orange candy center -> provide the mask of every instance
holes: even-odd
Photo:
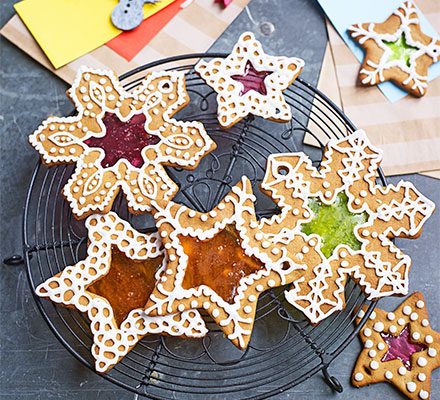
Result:
[[[108,300],[113,309],[115,319],[119,327],[131,310],[144,307],[148,299],[156,284],[155,274],[162,261],[162,257],[144,260],[132,260],[116,248],[112,247],[111,263],[109,272],[103,278],[89,286],[87,290]]]
[[[247,256],[241,246],[241,241],[234,228],[227,228],[220,232],[211,239],[203,240],[186,236],[178,236],[185,252],[189,257],[185,275],[183,280],[182,287],[186,289],[194,288],[202,285],[208,286],[226,301],[232,303],[237,291],[240,279],[257,271],[265,267],[256,258]]]

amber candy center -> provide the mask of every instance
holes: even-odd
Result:
[[[111,264],[108,274],[87,288],[88,291],[103,297],[109,302],[113,309],[115,319],[119,327],[133,309],[141,308],[145,306],[156,283],[155,274],[162,262],[162,256],[145,260],[134,260],[129,258],[123,253],[115,247],[112,247]]]
[[[238,288],[240,279],[264,268],[263,264],[255,258],[247,256],[241,246],[241,240],[233,227],[228,227],[210,239],[204,240],[180,235],[179,238],[182,244],[184,251],[188,256],[188,261],[182,285],[183,289],[188,289],[204,285],[208,286],[227,302],[232,304]]]

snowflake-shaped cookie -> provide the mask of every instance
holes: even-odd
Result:
[[[290,283],[297,275],[297,270],[305,267],[292,262],[286,256],[286,250],[266,241],[258,230],[253,203],[255,199],[249,179],[244,177],[214,209],[206,213],[197,212],[186,207],[172,202],[152,202],[155,209],[154,215],[168,258],[168,264],[147,304],[146,312],[151,315],[162,315],[190,309],[201,308],[205,309],[228,337],[236,346],[242,349],[247,347],[252,331],[258,298],[265,290]],[[298,250],[305,244],[300,241],[297,244]]]
[[[332,140],[328,143],[319,170],[314,167],[311,160],[304,153],[273,154],[269,157],[266,174],[262,184],[262,190],[271,196],[282,210],[280,214],[260,221],[259,228],[269,242],[282,244],[294,261],[305,265],[306,271],[301,272],[286,295],[288,301],[302,311],[312,323],[317,323],[345,306],[344,289],[346,279],[350,276],[359,284],[370,300],[386,296],[406,294],[408,289],[408,275],[411,259],[391,242],[392,237],[414,238],[418,236],[424,223],[434,210],[434,204],[418,192],[410,182],[401,182],[396,185],[381,186],[375,183],[377,169],[382,157],[380,150],[371,145],[364,132],[358,131],[340,140]],[[308,244],[299,252],[291,247],[300,238]],[[309,253],[312,249],[317,255],[311,265]]]
[[[197,311],[192,310],[177,314],[158,317],[148,316],[142,311],[161,271],[164,267],[164,255],[159,236],[155,233],[147,235],[139,233],[114,213],[103,215],[92,215],[86,221],[89,239],[86,259],[66,268],[37,287],[36,292],[40,297],[47,297],[54,302],[70,307],[74,307],[88,316],[93,337],[92,355],[96,359],[95,367],[98,372],[106,372],[119,362],[144,335],[151,334],[162,334],[197,338],[205,335],[207,331],[203,320]]]
[[[379,309],[374,310],[359,334],[364,348],[359,355],[352,376],[352,382],[354,386],[361,387],[379,382],[389,382],[395,386],[410,399],[417,400],[425,400],[430,398],[430,388],[431,372],[440,366],[440,333],[431,328],[428,318],[428,314],[423,296],[420,292],[415,292],[409,297],[393,312],[389,312]],[[361,310],[358,316],[357,323],[363,316],[365,311]]]
[[[440,54],[440,40],[430,37],[422,32],[417,10],[411,2],[405,1],[384,23],[365,23],[352,25],[349,29],[351,36],[365,49],[365,55],[359,76],[361,82],[366,85],[375,85],[383,81],[391,80],[413,95],[419,97],[425,94],[428,85],[427,81],[428,67],[439,60]]]
[[[95,212],[105,213],[110,211],[114,200],[121,189],[126,195],[130,211],[134,213],[150,210],[151,199],[161,198],[171,199],[178,189],[168,176],[163,165],[177,166],[188,169],[194,169],[202,157],[214,149],[216,144],[210,139],[201,123],[178,121],[171,117],[190,101],[185,88],[185,78],[183,72],[151,72],[133,92],[125,92],[113,72],[82,68],[68,93],[76,107],[78,115],[73,117],[49,117],[30,137],[30,143],[38,150],[44,163],[48,165],[76,162],[76,170],[64,188],[64,194],[69,202],[76,217],[84,218]]]
[[[245,32],[240,37],[233,49],[232,53],[225,58],[215,58],[208,62],[202,60],[196,65],[195,69],[206,82],[211,87],[217,92],[218,112],[218,119],[222,127],[228,128],[235,124],[250,113],[268,119],[281,122],[292,120],[291,109],[286,102],[282,92],[295,80],[300,73],[304,65],[304,61],[298,58],[281,56],[277,57],[265,54],[261,44],[251,32]]]

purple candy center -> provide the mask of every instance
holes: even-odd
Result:
[[[145,130],[144,126],[146,119],[145,114],[139,114],[135,115],[129,120],[124,122],[119,119],[116,114],[106,113],[102,119],[106,129],[105,135],[101,138],[95,137],[88,138],[85,142],[89,147],[101,148],[104,152],[105,156],[101,162],[102,167],[106,168],[115,165],[121,159],[125,159],[135,167],[141,167],[144,163],[142,156],[142,150],[148,146],[157,144],[161,138],[148,134]]]
[[[409,370],[412,368],[411,363],[411,358],[412,354],[425,350],[426,346],[422,344],[412,342],[410,338],[410,330],[407,324],[398,336],[394,336],[390,334],[386,333],[381,333],[382,337],[388,346],[387,352],[382,360],[383,362],[390,361],[397,359],[401,360],[405,367]]]
[[[248,61],[245,67],[245,71],[244,75],[232,75],[231,78],[239,82],[244,86],[240,93],[240,96],[246,93],[251,90],[257,91],[259,93],[263,95],[267,95],[267,90],[264,81],[265,78],[273,72],[267,71],[258,71],[255,69],[250,61]]]

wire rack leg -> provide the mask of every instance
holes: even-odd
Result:
[[[328,386],[338,393],[342,393],[343,391],[343,387],[342,385],[337,378],[331,375],[330,374],[328,370],[328,366],[327,366],[322,369],[324,380]]]

